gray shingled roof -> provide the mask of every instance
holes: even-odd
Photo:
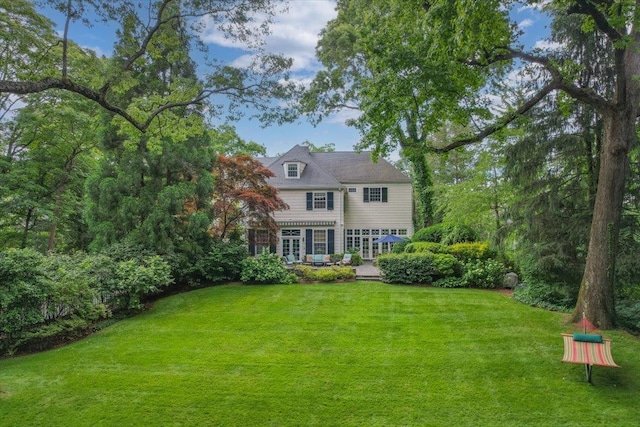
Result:
[[[411,182],[411,180],[398,169],[386,160],[380,157],[375,164],[371,159],[371,152],[329,152],[327,153],[311,153],[318,164],[334,177],[342,183],[365,183],[369,182],[388,183],[396,183]]]
[[[297,145],[288,152],[277,158],[264,158],[258,159],[273,171],[276,176],[269,180],[270,184],[282,189],[317,188],[341,188],[348,184],[373,182],[378,183],[393,183],[412,182],[403,173],[384,159],[378,159],[377,163],[372,162],[370,152],[357,153],[353,152],[310,152],[308,147]],[[300,179],[286,179],[283,166],[287,162],[303,162],[306,166]]]

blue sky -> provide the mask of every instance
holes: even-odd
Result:
[[[281,53],[294,58],[293,77],[303,82],[309,81],[320,68],[320,64],[315,60],[315,48],[319,33],[329,20],[336,16],[335,0],[292,0],[286,13],[280,13],[272,27],[272,34],[267,40],[267,50],[277,53]],[[334,144],[337,151],[351,151],[360,138],[358,132],[344,125],[346,114],[334,114],[315,127],[302,117],[297,123],[263,128],[256,120],[243,120],[235,124],[238,133],[243,139],[254,141],[265,146],[269,156],[288,151],[292,147],[307,140],[316,145]],[[76,23],[70,30],[70,37],[81,46],[93,49],[99,54],[110,55],[115,38],[115,27],[108,25],[96,25],[89,30]],[[525,33],[524,40],[528,47],[545,47],[543,40],[548,31],[545,25],[547,21],[536,9],[515,6],[511,16]],[[242,63],[247,53],[232,45],[213,31],[202,35],[202,39],[220,54],[222,58],[228,58],[229,62]],[[56,13],[43,12],[58,25],[58,30],[62,31],[62,17]]]

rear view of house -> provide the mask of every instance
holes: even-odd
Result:
[[[409,237],[413,234],[412,211],[412,187],[410,179],[383,158],[374,163],[369,152],[310,152],[307,147],[297,145],[280,157],[259,159],[276,175],[269,180],[269,184],[279,189],[281,198],[289,205],[290,210],[275,212],[274,217],[278,226],[277,246],[270,249],[283,256],[293,254],[298,260],[308,254],[329,254],[346,252],[356,248],[364,259],[371,259],[389,250],[389,243],[373,243],[377,239],[389,233]],[[257,254],[269,247],[269,237],[266,230],[249,230],[250,253]]]

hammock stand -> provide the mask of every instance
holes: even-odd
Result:
[[[602,337],[602,335],[594,333],[596,327],[587,320],[583,312],[582,321],[583,333],[563,334],[564,348],[563,362],[585,364],[586,378],[587,382],[591,384],[591,380],[592,368],[594,365],[610,367],[620,367],[615,363],[611,354],[611,340]],[[588,330],[593,333],[587,333]]]

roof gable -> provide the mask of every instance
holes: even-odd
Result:
[[[348,184],[375,182],[376,183],[411,183],[410,179],[386,160],[381,158],[375,163],[371,160],[371,152],[310,152],[308,147],[297,145],[280,157],[259,159],[276,175],[268,182],[278,188],[290,189],[301,188],[341,188]],[[306,166],[298,179],[290,179],[285,176],[285,163],[304,163]]]

